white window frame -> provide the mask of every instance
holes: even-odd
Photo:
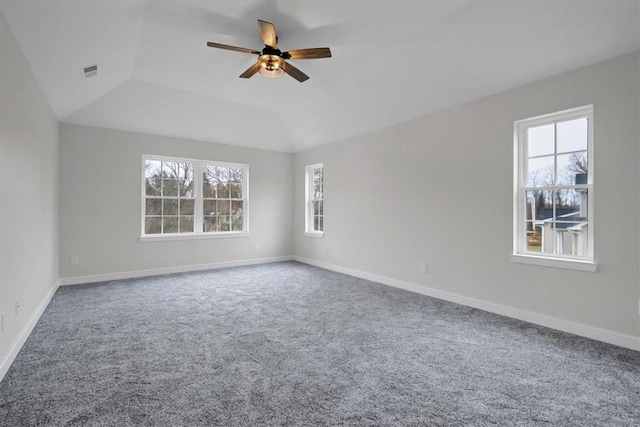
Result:
[[[143,154],[141,164],[141,218],[140,241],[154,241],[200,239],[243,237],[249,237],[249,166],[245,164],[165,156]],[[194,215],[194,232],[184,233],[145,234],[146,185],[145,168],[147,160],[166,161],[173,162],[192,163],[194,166],[194,196],[195,200]],[[203,182],[202,173],[205,165],[230,167],[243,169],[243,231],[225,231],[203,232],[203,226],[204,216],[202,211],[203,209]]]
[[[521,120],[514,122],[514,169],[513,220],[513,252],[511,256],[511,262],[545,266],[593,272],[597,270],[597,264],[594,260],[594,161],[593,138],[593,105],[585,106]],[[582,257],[557,254],[539,253],[527,251],[526,236],[526,187],[528,180],[526,162],[528,158],[527,147],[527,132],[529,128],[557,123],[586,117],[588,123],[587,136],[587,154],[588,158],[587,177],[588,205],[587,203],[588,235],[587,256]],[[578,187],[582,188],[586,185],[573,186],[569,185],[555,186],[539,188],[543,190],[569,189]]]
[[[324,233],[324,171],[323,171],[322,194],[322,199],[313,199],[314,191],[314,185],[313,178],[315,169],[324,169],[323,163],[318,163],[316,164],[306,166],[305,171],[305,235],[313,237],[323,237]],[[314,230],[314,213],[313,202],[317,200],[323,201],[323,231]]]

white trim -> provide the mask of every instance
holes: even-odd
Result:
[[[324,236],[324,232],[315,232],[307,231],[303,234],[306,236],[311,237],[321,238]]]
[[[180,240],[207,239],[234,238],[243,238],[250,237],[250,232],[215,232],[213,233],[202,233],[198,234],[194,233],[190,234],[182,233],[158,235],[148,235],[140,236],[139,240],[142,242],[173,241]]]
[[[178,273],[215,269],[230,267],[253,265],[293,260],[293,256],[278,256],[280,257],[258,258],[233,261],[226,261],[213,263],[159,268],[153,269],[129,271],[82,276],[69,277],[60,279],[60,286],[76,285],[134,278],[160,275]]]
[[[16,340],[11,346],[6,356],[0,363],[0,381],[2,381],[7,372],[38,322],[60,285],[59,281],[56,281],[48,293],[32,315],[28,322]]]
[[[566,320],[533,312],[460,295],[386,277],[328,263],[297,256],[292,258],[300,262],[368,280],[432,297],[516,319],[599,341],[630,349],[640,351],[640,338]]]
[[[511,262],[524,264],[567,269],[590,272],[596,272],[598,264],[591,261],[555,258],[541,256],[537,256],[521,254],[511,254]]]

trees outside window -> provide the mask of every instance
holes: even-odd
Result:
[[[589,106],[519,121],[515,123],[515,167],[514,254],[519,254],[573,260],[593,261],[593,170],[592,166],[593,140],[593,106]]]
[[[247,219],[248,165],[196,160],[167,158],[155,156],[143,156],[143,191],[142,236],[217,234],[244,233],[248,232]]]

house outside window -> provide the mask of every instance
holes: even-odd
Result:
[[[248,194],[248,165],[209,161],[144,155],[143,160],[142,224],[141,231],[142,239],[178,237],[215,237],[248,234],[247,198]]]
[[[593,257],[593,106],[588,106],[518,121],[514,125],[515,140],[514,147],[514,251],[512,261],[594,271]]]
[[[306,200],[305,231],[308,235],[317,236],[322,236],[324,231],[323,181],[323,164],[314,164],[306,167],[305,172],[306,194]]]

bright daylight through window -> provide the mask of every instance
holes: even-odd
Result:
[[[227,235],[247,232],[247,165],[185,159],[177,159],[152,156],[143,156],[143,185],[142,236],[152,236],[171,235],[175,236],[214,235]]]
[[[543,116],[519,121],[515,123],[516,140],[515,145],[515,180],[516,184],[514,217],[514,255],[581,262],[593,261],[593,168],[592,164],[593,138],[593,106],[588,106]],[[567,263],[564,267],[573,268]]]
[[[323,164],[314,164],[306,167],[305,175],[306,185],[306,203],[305,230],[308,234],[321,236],[324,230],[323,225],[324,214],[323,199]]]

